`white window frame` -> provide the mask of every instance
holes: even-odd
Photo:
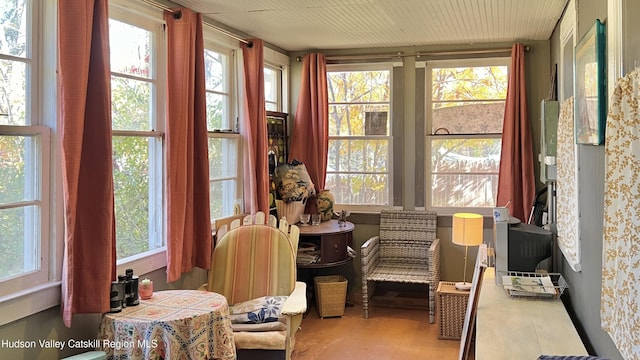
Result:
[[[575,29],[576,17],[575,4],[574,0],[568,1],[565,13],[560,23],[560,51],[559,82],[559,92],[558,96],[560,101],[564,101],[574,95],[573,93],[574,71],[573,67],[574,61],[574,50],[577,42],[576,38]],[[570,54],[568,59],[565,50],[570,50]]]
[[[379,213],[382,209],[386,209],[393,206],[393,167],[394,150],[393,135],[393,103],[394,63],[386,63],[366,64],[335,64],[327,65],[327,73],[349,71],[357,72],[378,71],[389,71],[389,77],[391,92],[389,100],[389,113],[388,117],[389,125],[389,132],[387,135],[351,136],[336,136],[328,135],[329,141],[333,139],[344,140],[386,139],[388,143],[387,175],[388,178],[387,187],[388,204],[344,204],[336,202],[333,209],[339,210],[343,210],[361,213]],[[345,174],[345,172],[329,172],[327,169],[327,175],[332,174]]]
[[[270,111],[282,112],[282,71],[279,67],[275,66],[265,63],[265,70],[273,71],[275,74],[275,89],[274,89],[276,96],[275,101],[269,100],[265,98],[265,107]],[[271,105],[275,108],[269,109],[267,105]],[[266,79],[265,75],[265,89],[267,88]]]
[[[269,48],[264,48],[264,57],[265,67],[273,69],[279,72],[277,93],[278,97],[277,111],[280,112],[289,113],[288,99],[289,89],[288,85],[289,81],[290,60],[289,56]]]
[[[55,179],[61,179],[60,169],[55,165],[60,161],[55,154],[55,137],[57,105],[55,70],[57,56],[56,43],[56,31],[51,31],[56,27],[57,11],[57,1],[41,1],[31,0],[31,22],[29,31],[31,38],[27,59],[26,104],[27,126],[0,126],[0,135],[33,136],[36,143],[35,162],[40,175],[33,179],[39,183],[37,187],[40,209],[40,223],[38,227],[40,234],[40,269],[37,273],[13,278],[14,286],[2,281],[2,289],[12,289],[0,295],[0,326],[60,304],[60,292],[63,246],[63,231],[64,225],[61,183]]]
[[[110,4],[109,13],[110,18],[148,30],[155,34],[153,38],[154,48],[154,58],[152,71],[154,80],[152,81],[155,91],[152,95],[152,108],[155,113],[155,128],[151,131],[131,131],[113,130],[113,136],[138,136],[156,140],[156,145],[150,151],[150,170],[154,169],[159,173],[150,176],[150,206],[162,211],[150,213],[150,217],[155,215],[149,230],[150,242],[162,243],[165,236],[166,213],[165,190],[163,180],[165,176],[164,163],[164,153],[165,145],[163,140],[166,115],[165,107],[166,91],[166,59],[167,53],[165,27],[162,10],[154,7],[133,4],[123,0],[112,0]],[[166,243],[162,247],[121,259],[116,262],[118,274],[124,273],[127,268],[134,268],[138,274],[149,273],[167,266]]]
[[[238,67],[237,59],[238,49],[223,45],[214,33],[205,31],[205,51],[208,50],[226,55],[228,60],[227,65],[226,74],[228,85],[226,92],[206,90],[209,93],[226,96],[228,99],[227,123],[233,126],[231,129],[208,129],[208,139],[218,139],[222,140],[227,139],[236,144],[225,148],[225,154],[235,153],[237,157],[237,161],[226,164],[230,166],[235,165],[234,174],[226,176],[213,177],[210,173],[209,184],[222,183],[229,181],[236,181],[235,192],[223,192],[223,209],[225,209],[221,217],[233,215],[235,211],[236,205],[240,205],[243,193],[242,172],[242,153],[241,149],[242,139],[238,131],[239,127],[237,100],[235,96],[238,86],[237,81],[236,70]]]
[[[425,154],[425,206],[436,211],[440,214],[447,215],[451,215],[458,212],[474,212],[486,216],[492,216],[492,207],[437,207],[432,205],[432,180],[433,172],[431,167],[432,145],[432,140],[439,138],[431,134],[432,124],[432,69],[435,67],[465,67],[488,66],[506,66],[510,72],[510,57],[497,57],[495,58],[474,58],[430,61],[426,63],[425,79]],[[484,139],[501,138],[502,134],[453,134],[450,138],[465,139]]]

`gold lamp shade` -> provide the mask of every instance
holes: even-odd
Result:
[[[483,241],[483,216],[478,214],[470,213],[456,213],[453,215],[452,230],[452,243],[466,247],[465,251],[463,277],[463,282],[459,282],[455,284],[455,287],[460,290],[469,290],[471,287],[471,283],[466,283],[466,275],[468,252],[468,247],[481,245]]]

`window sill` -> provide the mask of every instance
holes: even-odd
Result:
[[[166,253],[166,248],[167,247],[147,252],[138,256],[134,256],[121,260],[117,262],[117,274],[125,274],[125,269],[133,269],[135,275],[147,274],[159,269],[167,266]]]
[[[61,304],[61,281],[55,281],[37,286],[14,293],[0,298],[0,326],[7,324],[59,305]],[[122,263],[118,262],[117,269],[117,274],[124,274],[126,268],[133,268],[136,274],[146,274],[166,266],[166,249],[164,248],[155,251],[146,253],[142,256],[127,258]]]
[[[61,281],[56,281],[34,287],[0,298],[0,326],[4,325],[47,309],[60,305],[61,291]]]

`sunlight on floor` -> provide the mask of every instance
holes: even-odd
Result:
[[[370,319],[363,319],[361,305],[356,305],[345,309],[345,315],[341,317],[320,319],[313,305],[303,322],[301,328],[296,335],[295,349],[292,356],[293,360],[331,359],[376,360],[380,359],[389,360],[431,360],[458,360],[460,342],[456,340],[438,340],[438,324],[429,324],[427,311],[421,310],[376,307],[370,308]],[[470,358],[473,359],[473,345]]]

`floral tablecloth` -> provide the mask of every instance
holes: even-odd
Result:
[[[98,336],[99,350],[106,351],[108,359],[229,359],[236,359],[236,352],[228,305],[224,296],[213,292],[194,290],[171,290],[155,292],[149,300],[141,300],[139,305],[125,308],[122,312],[103,314]]]

